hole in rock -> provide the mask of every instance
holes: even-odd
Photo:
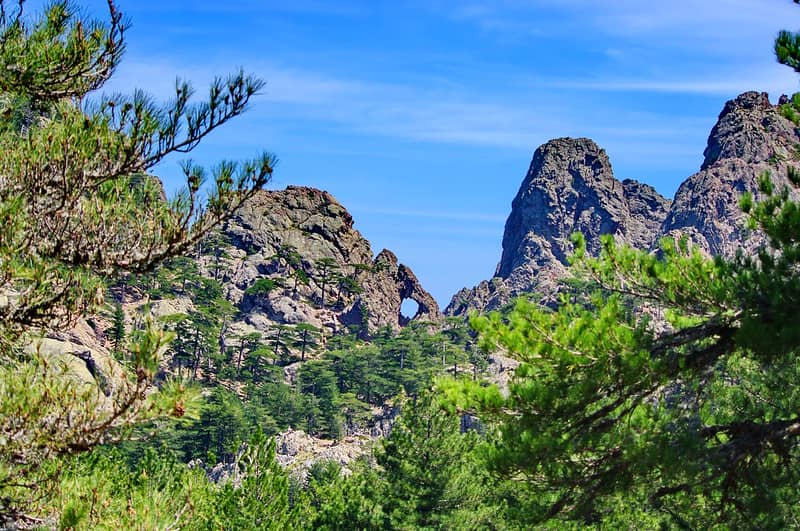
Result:
[[[408,321],[415,317],[419,309],[419,304],[415,301],[411,299],[404,299],[401,304],[400,314],[403,320]]]

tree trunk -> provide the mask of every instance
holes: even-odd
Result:
[[[244,348],[244,340],[242,339],[240,343],[240,348],[239,348],[237,364],[236,376],[237,380],[239,379],[240,375],[240,370],[243,356]]]
[[[199,330],[196,329],[195,334],[194,348],[192,366],[192,379],[197,379],[197,371],[199,364],[200,359],[199,336]]]
[[[307,330],[303,330],[302,340],[301,355],[301,361],[305,361],[305,357],[307,342],[307,338],[308,332]]]

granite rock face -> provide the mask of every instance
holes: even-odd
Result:
[[[717,123],[712,130],[704,153],[705,159],[699,172],[691,176],[680,186],[660,232],[664,236],[687,236],[707,253],[713,255],[733,256],[741,247],[750,252],[763,241],[757,236],[747,239],[742,231],[744,216],[739,207],[740,196],[745,192],[757,193],[759,176],[768,171],[778,188],[788,183],[785,175],[789,165],[798,166],[800,135],[795,125],[780,114],[778,107],[771,105],[767,93],[748,92],[726,103]]]
[[[627,221],[628,232],[625,239],[632,247],[647,248],[661,233],[661,227],[672,205],[672,201],[660,195],[652,186],[630,179],[626,179],[622,182],[630,216]]]
[[[650,186],[631,180],[615,180],[606,153],[589,139],[555,139],[536,150],[528,173],[514,201],[505,229],[502,258],[493,279],[457,293],[444,313],[461,316],[471,309],[494,310],[521,293],[535,293],[545,301],[551,300],[566,272],[566,258],[571,250],[570,235],[578,230],[585,235],[589,252],[598,253],[600,235],[611,234],[619,242],[644,250],[653,250],[662,237],[687,237],[709,255],[733,256],[740,248],[751,252],[764,241],[758,234],[749,236],[743,231],[744,217],[739,207],[740,195],[749,191],[758,197],[758,177],[768,171],[777,187],[787,184],[786,173],[789,166],[797,167],[800,156],[800,131],[792,122],[782,116],[779,107],[771,104],[766,93],[748,92],[726,103],[709,137],[701,169],[681,185],[672,201],[663,198]]]
[[[389,326],[396,330],[409,322],[400,311],[403,300],[412,299],[418,303],[419,311],[412,319],[438,320],[440,313],[437,303],[423,287],[410,268],[400,263],[394,254],[385,249],[375,256],[368,241],[355,229],[352,217],[329,193],[311,188],[291,186],[282,191],[263,191],[248,202],[206,244],[200,262],[207,275],[220,279],[226,290],[226,296],[244,313],[246,322],[261,331],[271,324],[311,324],[331,334],[351,325],[371,331],[383,326]]]
[[[400,263],[392,252],[384,250],[375,256],[368,241],[355,229],[352,217],[329,193],[310,188],[291,186],[282,191],[263,191],[257,194],[220,228],[209,235],[191,256],[200,275],[220,282],[224,295],[238,310],[232,320],[224,322],[218,342],[221,349],[237,347],[246,335],[258,332],[263,337],[277,333],[283,325],[311,325],[317,329],[312,332],[323,343],[334,334],[354,329],[364,338],[381,327],[388,326],[396,331],[418,318],[438,323],[441,317],[436,301],[423,287],[411,269]],[[99,385],[103,392],[117,380],[122,369],[111,354],[113,342],[110,338],[111,319],[96,314],[86,320],[79,320],[71,330],[50,334],[32,346],[50,358],[64,364],[81,383]],[[137,328],[146,316],[157,319],[191,313],[196,307],[187,295],[151,300],[148,294],[134,286],[113,287],[111,295],[122,304],[126,329]],[[409,318],[402,315],[401,306],[405,299],[417,301],[419,308],[417,314]],[[287,383],[293,382],[299,363],[284,367]]]
[[[456,295],[447,310],[448,314],[459,315],[471,309],[495,309],[521,293],[535,292],[546,298],[554,294],[559,281],[566,273],[568,258],[572,251],[571,234],[581,232],[585,235],[589,251],[595,253],[599,250],[601,235],[612,234],[616,240],[638,246],[646,246],[653,240],[669,208],[669,201],[660,196],[652,187],[630,180],[622,182],[615,178],[606,152],[588,138],[561,138],[549,142],[536,150],[528,172],[512,204],[512,210],[505,227],[502,256],[494,278],[477,286],[472,290],[463,290]]]

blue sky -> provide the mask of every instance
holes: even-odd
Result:
[[[425,287],[445,306],[454,292],[492,276],[500,255],[504,221],[536,147],[554,137],[589,136],[608,151],[616,177],[643,180],[671,198],[680,182],[699,168],[708,134],[725,102],[746,90],[767,90],[773,98],[800,90],[799,77],[773,61],[772,40],[779,29],[800,29],[800,9],[789,0],[673,0],[668,2],[561,0],[415,0],[403,1],[295,0],[287,2],[247,0],[118,0],[119,7],[131,20],[127,54],[110,89],[129,93],[135,86],[167,99],[177,76],[194,81],[200,95],[212,77],[243,67],[268,83],[249,113],[209,138],[192,156],[198,162],[245,158],[267,148],[281,159],[271,189],[298,183],[331,191],[355,217],[357,227],[378,252],[386,246],[417,273]],[[154,170],[174,189],[179,159],[171,159]],[[102,14],[105,0],[82,1],[88,11]]]

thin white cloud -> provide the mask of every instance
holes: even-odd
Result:
[[[254,71],[267,82],[259,102],[283,104],[283,110],[270,105],[258,105],[255,112],[265,116],[273,116],[277,113],[289,113],[296,117],[335,125],[351,132],[397,137],[417,141],[524,148],[553,129],[557,121],[550,111],[533,113],[515,106],[467,99],[456,94],[426,90],[422,88],[365,81],[337,79],[316,73],[284,68],[274,65],[259,65]],[[191,67],[186,65],[177,68],[165,63],[129,63],[124,65],[107,90],[129,92],[132,87],[142,87],[159,100],[167,100],[174,95],[175,77],[192,80],[200,99],[216,70],[210,66]]]
[[[774,35],[781,24],[798,17],[798,8],[785,0],[716,0],[712,1],[678,0],[644,3],[638,0],[616,0],[608,3],[601,9],[586,9],[584,3],[573,0],[563,0],[559,3],[570,7],[573,13],[586,13],[596,26],[611,34],[642,35],[657,39],[672,36],[690,39],[690,43],[699,40],[722,39],[727,42],[737,41],[744,46],[743,37],[764,34]]]
[[[800,10],[787,0],[671,0],[667,2],[642,2],[638,0],[611,0],[600,3],[588,3],[583,0],[470,0],[454,3],[450,2],[435,4],[440,12],[475,24],[483,30],[504,33],[512,32],[534,34],[562,35],[577,31],[627,37],[644,37],[651,44],[657,46],[666,42],[676,45],[692,46],[696,42],[716,43],[720,46],[734,46],[740,49],[748,48],[748,38],[760,35],[774,35],[781,24],[798,19]]]
[[[107,91],[129,92],[134,88],[141,88],[161,100],[166,100],[174,96],[176,78],[190,81],[198,97],[202,97],[206,92],[206,88],[216,76],[235,73],[237,70],[215,65],[173,64],[167,61],[138,62],[129,61],[122,64],[109,85],[103,88]],[[319,104],[328,103],[336,99],[356,94],[364,88],[359,83],[335,79],[307,72],[264,64],[245,70],[254,73],[267,82],[260,98],[265,101],[296,104]]]
[[[719,73],[712,78],[706,77],[684,78],[679,77],[669,78],[652,78],[570,79],[537,80],[533,82],[540,86],[545,86],[556,89],[589,90],[617,92],[639,92],[718,95],[731,97],[744,91],[753,90],[767,91],[773,93],[793,93],[800,88],[796,74],[783,66],[775,64],[773,68],[757,65],[751,68],[741,68],[743,72],[733,73]]]
[[[686,131],[710,126],[687,117],[636,113],[623,108],[592,108],[591,99],[597,91],[707,94],[731,97],[742,91],[757,88],[791,92],[797,81],[788,70],[777,65],[768,83],[758,82],[769,76],[754,70],[750,76],[710,79],[558,79],[518,77],[507,85],[503,94],[489,92],[478,97],[457,85],[447,89],[384,83],[367,80],[338,78],[321,73],[262,62],[253,70],[268,82],[245,126],[253,138],[262,137],[265,123],[284,128],[302,122],[318,130],[340,131],[345,134],[377,135],[419,142],[494,147],[529,153],[537,146],[551,138],[563,136],[591,136],[608,145],[634,140],[646,151],[657,149],[665,142],[680,142]],[[167,99],[173,94],[175,74],[195,81],[199,96],[218,69],[213,65],[200,66],[131,62],[124,64],[113,86],[125,90],[142,85],[160,99]],[[578,100],[586,102],[583,108],[576,108],[573,103]],[[649,148],[642,144],[647,142],[654,144]]]
[[[501,223],[505,222],[507,216],[499,214],[491,214],[475,212],[441,212],[395,209],[376,208],[366,207],[352,207],[351,211],[367,214],[373,214],[385,216],[414,218],[429,219],[440,219],[458,221],[464,221],[480,223]]]

